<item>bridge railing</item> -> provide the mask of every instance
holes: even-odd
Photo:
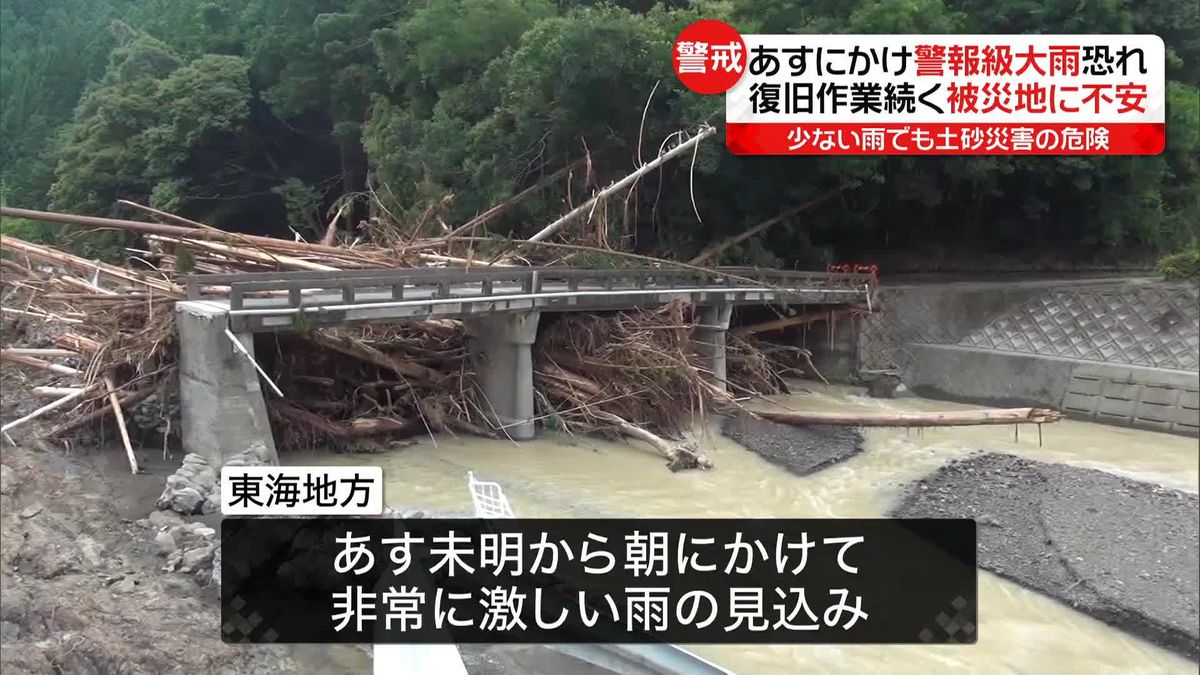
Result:
[[[231,310],[243,310],[249,297],[286,299],[286,304],[271,302],[272,307],[289,307],[356,304],[364,291],[374,291],[376,302],[381,291],[397,302],[416,295],[423,299],[436,298],[535,295],[550,287],[555,291],[604,290],[645,290],[693,288],[700,290],[728,289],[819,292],[825,290],[857,290],[871,292],[872,278],[867,274],[804,272],[750,268],[720,268],[709,270],[658,268],[622,269],[583,269],[560,267],[523,267],[482,269],[410,268],[336,271],[318,271],[191,275],[184,278],[189,299],[201,299],[206,296],[228,298]]]

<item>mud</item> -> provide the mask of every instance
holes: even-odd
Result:
[[[191,575],[164,571],[150,530],[130,516],[125,495],[116,492],[93,458],[83,456],[65,457],[60,448],[39,447],[31,443],[21,447],[5,446],[0,454],[3,477],[0,496],[0,671],[18,673],[279,673],[314,672],[296,659],[300,652],[291,646],[234,646],[221,642],[216,588]],[[157,479],[143,475],[141,479],[162,488]],[[133,503],[144,503],[142,494],[133,494]]]
[[[1030,461],[1006,454],[988,454],[950,463],[931,476],[914,484],[892,515],[900,517],[968,517],[978,521],[978,550],[980,566],[1052,597],[1116,627],[1196,659],[1200,659],[1200,507],[1197,495],[1135,481],[1096,470]]]
[[[799,427],[782,424],[742,414],[722,421],[722,433],[726,436],[767,460],[799,476],[809,475],[850,458],[862,451],[864,439],[861,433],[854,428],[825,426]]]

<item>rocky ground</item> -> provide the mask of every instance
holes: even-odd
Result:
[[[741,414],[723,421],[722,428],[723,434],[769,461],[782,467],[798,476],[808,475],[843,461],[862,451],[863,435],[856,429],[848,427],[811,427],[805,428],[782,424]]]
[[[978,565],[1057,599],[1110,624],[1194,658],[1200,658],[1200,506],[1197,496],[1093,470],[1031,461],[1004,454],[987,454],[951,463],[913,486],[893,515],[900,517],[966,517],[978,520]]]

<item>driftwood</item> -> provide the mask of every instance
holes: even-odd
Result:
[[[390,370],[404,377],[409,377],[437,383],[443,382],[446,378],[443,373],[421,365],[395,358],[373,347],[342,336],[321,332],[316,332],[308,336],[309,340],[319,345],[359,359],[385,369]]]
[[[643,441],[648,444],[669,460],[668,467],[673,471],[693,468],[708,469],[712,468],[712,462],[702,453],[697,450],[685,447],[683,444],[670,442],[645,429],[635,425],[611,413],[600,412],[596,415],[601,419],[611,422],[620,433],[628,437]]]
[[[519,192],[504,202],[493,207],[475,217],[447,234],[447,238],[455,238],[469,233],[476,228],[503,214],[526,197],[543,189],[582,164],[583,160],[579,160],[547,176],[533,185]]]
[[[87,391],[81,389],[61,397],[50,403],[35,410],[27,415],[6,424],[0,429],[0,432],[7,432],[39,417],[53,410],[61,407],[81,397]]]
[[[12,350],[4,349],[0,351],[0,360],[11,362],[16,364],[48,371],[58,374],[67,375],[77,375],[82,372],[77,369],[53,363],[30,356],[21,355],[12,353]]]
[[[1063,413],[1054,410],[1039,408],[1014,408],[940,412],[879,413],[875,412],[809,412],[787,411],[754,411],[754,415],[771,421],[798,426],[821,425],[887,427],[931,427],[1052,423],[1063,419]]]
[[[86,337],[68,333],[56,336],[53,340],[56,345],[63,348],[78,352],[85,352],[91,354],[99,352],[101,348],[101,344],[95,340]]]
[[[0,313],[21,316],[27,316],[33,318],[38,318],[47,321],[55,321],[65,323],[80,324],[84,323],[81,319],[63,317],[43,312],[36,312],[6,307],[0,307]]]
[[[56,347],[50,351],[14,351],[3,360],[69,377],[38,392],[43,395],[103,385],[69,414],[60,414],[49,435],[60,436],[115,414],[135,472],[137,468],[123,414],[149,395],[161,392],[164,409],[177,385],[170,372],[178,351],[171,303],[185,296],[182,274],[200,274],[200,293],[228,293],[228,285],[204,283],[203,275],[280,269],[335,270],[502,264],[477,261],[477,248],[502,241],[521,252],[520,265],[561,264],[563,251],[601,253],[645,265],[712,272],[699,266],[620,251],[546,241],[581,220],[671,158],[690,153],[713,130],[705,126],[699,134],[670,149],[523,241],[464,236],[575,167],[557,172],[461,225],[451,226],[429,211],[444,236],[426,237],[416,228],[374,217],[357,227],[363,236],[348,245],[319,244],[228,232],[145,206],[127,204],[163,222],[143,222],[3,208],[3,215],[96,228],[113,228],[142,235],[148,246],[128,249],[130,263],[121,266],[91,261],[51,247],[3,236],[5,312],[32,321],[72,325],[38,326],[58,329],[52,345],[24,344],[13,347]],[[473,379],[461,323],[452,319],[279,333],[279,350],[264,351],[259,374],[292,397],[268,402],[275,423],[279,446],[306,445],[320,438],[350,440],[360,437],[450,431],[499,438],[502,431]],[[610,316],[566,315],[547,332],[559,337],[535,345],[537,420],[571,433],[614,432],[646,443],[671,461],[672,468],[712,466],[707,459],[683,441],[697,416],[738,405],[732,395],[708,382],[690,337],[691,309],[674,304],[661,312],[625,312]],[[730,390],[755,394],[779,393],[764,352],[751,345],[730,360]],[[69,353],[81,363],[73,368],[50,362]]]
[[[32,388],[31,393],[33,396],[41,398],[57,398],[73,394],[85,392],[86,388],[76,387],[55,387],[42,386]]]
[[[71,418],[61,423],[50,430],[47,435],[52,436],[61,436],[75,430],[93,423],[111,414],[109,405],[105,405],[91,412]],[[124,408],[130,407],[150,396],[158,389],[153,386],[148,386],[118,398],[120,405]]]
[[[116,393],[116,388],[111,376],[105,375],[103,381],[107,390],[108,402],[115,417],[121,438],[128,457],[132,474],[139,474],[139,469],[136,457],[135,457],[122,408]]]
[[[776,331],[795,326],[831,320],[835,317],[851,314],[861,309],[857,307],[839,309],[811,312],[790,317],[786,317],[732,329],[731,333],[744,336]],[[865,306],[860,310],[866,310]]]
[[[563,216],[546,226],[527,240],[530,243],[535,243],[550,237],[565,226],[586,213],[591,214],[601,202],[635,183],[640,178],[665,162],[694,148],[702,140],[715,133],[715,128],[709,127],[701,130],[694,136],[643,165],[632,173],[606,187],[591,198]]]
[[[3,350],[9,355],[50,358],[61,357],[75,357],[80,355],[77,352],[69,350],[48,348],[44,349],[24,348],[11,348]]]
[[[689,264],[696,265],[704,263],[716,255],[728,248],[762,233],[771,227],[788,218],[825,201],[841,193],[846,188],[843,186],[826,192],[809,201],[781,212],[775,216],[763,221],[741,233],[725,239],[707,248],[691,260]]]
[[[418,420],[405,420],[383,417],[360,418],[344,422],[333,421],[284,400],[275,400],[269,404],[271,411],[288,420],[307,425],[319,432],[331,437],[346,440],[384,434],[401,434],[410,435],[424,431],[424,425]]]
[[[197,250],[215,252],[228,257],[260,263],[265,263],[287,269],[293,269],[315,271],[336,271],[340,268],[322,264],[315,263],[284,254],[266,253],[258,250],[234,246],[227,244],[188,238],[170,238],[159,235],[148,235],[147,240],[173,243]]]
[[[30,258],[48,263],[60,265],[84,274],[98,273],[103,276],[125,283],[144,286],[178,299],[187,298],[183,288],[167,281],[152,279],[129,270],[105,263],[92,261],[45,246],[30,243],[8,235],[0,236],[0,246]]]

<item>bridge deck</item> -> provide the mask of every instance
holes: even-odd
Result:
[[[377,320],[393,321],[527,311],[596,311],[654,307],[678,298],[704,305],[869,303],[874,289],[870,275],[775,271],[732,268],[708,271],[648,269],[626,270],[585,270],[566,268],[453,269],[410,269],[217,275],[200,275],[187,278],[189,300],[207,313],[228,313],[234,331],[269,331]]]

